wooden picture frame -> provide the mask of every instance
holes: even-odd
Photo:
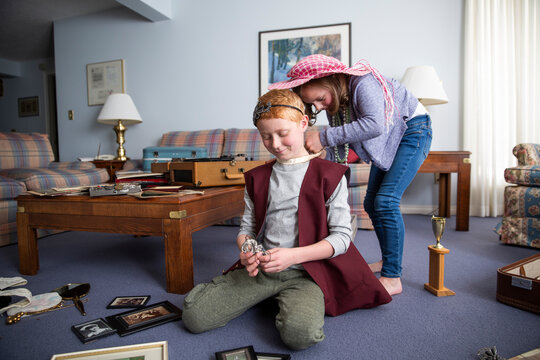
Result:
[[[50,360],[93,360],[97,358],[101,360],[111,360],[141,358],[141,357],[147,360],[168,360],[168,345],[167,341],[159,341],[161,342],[146,343],[124,346],[98,349],[53,355]]]
[[[259,32],[259,95],[266,93],[270,84],[288,79],[286,75],[292,66],[304,57],[314,54],[322,54],[334,57],[350,67],[351,57],[351,23],[341,23],[339,24],[296,28]]]
[[[18,98],[18,116],[21,117],[39,116],[39,96],[28,97]]]
[[[72,326],[72,330],[83,343],[85,343],[96,340],[96,339],[116,333],[116,329],[112,328],[104,319],[100,318],[94,320]]]
[[[107,309],[130,308],[140,308],[146,306],[151,296],[149,295],[145,295],[143,296],[119,296],[115,297],[107,307]]]
[[[137,309],[106,317],[107,322],[114,328],[115,328],[120,336],[124,336],[143,330],[169,322],[181,319],[182,314],[182,310],[172,304],[168,301],[165,301]]]
[[[125,93],[124,68],[124,60],[120,59],[116,60],[87,64],[86,67],[88,100],[88,106],[100,105],[104,104],[108,96],[112,93]]]
[[[231,359],[246,360],[257,360],[256,354],[252,345],[244,347],[232,349],[218,352],[215,353],[216,360],[227,360]]]
[[[292,355],[288,354],[266,353],[261,352],[256,352],[256,354],[257,360],[290,360]]]

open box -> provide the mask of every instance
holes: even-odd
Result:
[[[540,252],[534,255],[498,269],[497,272],[497,286],[496,299],[503,303],[536,313],[540,313]]]

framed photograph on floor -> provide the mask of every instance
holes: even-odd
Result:
[[[133,359],[156,360],[168,360],[168,348],[167,341],[160,341],[162,342],[145,343],[125,346],[106,348],[84,351],[53,355],[50,360],[93,360],[97,359],[104,360]]]
[[[292,359],[290,354],[286,354],[268,353],[256,352],[256,354],[257,360],[288,360]]]
[[[106,317],[107,322],[114,328],[117,330],[119,335],[122,336],[128,335],[136,332],[173,321],[181,319],[182,311],[171,303],[166,301],[151,305],[145,307]]]
[[[38,96],[33,96],[31,97],[18,98],[18,116],[21,117],[39,116],[39,100]]]
[[[216,360],[253,360],[257,360],[257,358],[253,346],[250,345],[245,347],[232,349],[218,352],[215,352]]]
[[[91,106],[104,104],[108,96],[112,93],[125,93],[124,78],[124,60],[117,60],[88,64],[86,65],[87,76],[88,105]]]
[[[104,319],[99,318],[91,321],[80,324],[74,325],[72,327],[73,332],[77,335],[82,342],[85,343],[95,340],[102,337],[110,335],[116,333],[116,329],[112,328]]]
[[[338,24],[259,32],[259,95],[266,93],[270,84],[288,79],[286,74],[301,58],[314,54],[322,54],[336,58],[349,67],[351,60],[350,46],[351,42],[351,22]]]
[[[150,298],[150,295],[146,295],[144,296],[121,296],[115,297],[107,307],[107,309],[128,308],[140,308],[146,306]]]

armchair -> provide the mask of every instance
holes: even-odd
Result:
[[[513,153],[518,160],[518,167],[506,168],[504,174],[506,182],[514,185],[506,186],[504,194],[504,214],[499,229],[500,239],[502,243],[540,248],[540,144],[518,144],[513,149]]]

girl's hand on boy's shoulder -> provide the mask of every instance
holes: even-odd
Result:
[[[294,249],[290,248],[274,248],[267,251],[267,255],[261,256],[260,259],[260,268],[264,271],[269,273],[273,273],[280,272],[286,269],[292,265],[296,264],[295,254]]]
[[[252,252],[243,253],[245,252],[240,252],[240,256],[239,254],[241,264],[244,265],[245,268],[248,272],[249,276],[253,277],[257,275],[258,273],[258,267],[260,263],[257,254],[253,254]]]

